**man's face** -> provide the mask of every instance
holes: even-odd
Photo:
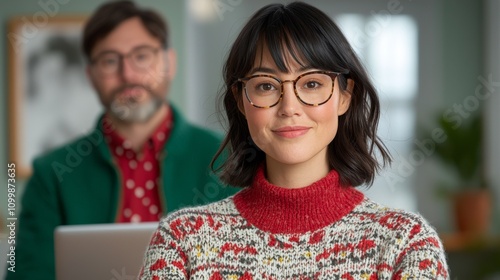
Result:
[[[91,63],[87,69],[88,76],[99,95],[99,97],[107,112],[119,119],[126,122],[143,122],[149,120],[166,100],[169,85],[175,74],[176,59],[174,50],[164,50],[160,41],[149,33],[138,17],[134,17],[123,22],[104,38],[96,43],[91,53]]]

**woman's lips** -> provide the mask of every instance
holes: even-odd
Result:
[[[286,126],[288,127],[283,127],[273,130],[273,132],[279,136],[287,138],[293,138],[301,136],[305,134],[309,131],[310,127],[296,126]]]

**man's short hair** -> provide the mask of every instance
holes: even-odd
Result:
[[[97,9],[87,22],[84,29],[82,46],[84,54],[89,61],[90,59],[91,53],[97,42],[105,37],[115,29],[118,25],[127,20],[134,17],[138,17],[150,34],[159,40],[165,49],[169,47],[168,30],[167,23],[160,14],[152,10],[139,8],[133,1],[114,1],[102,5]]]

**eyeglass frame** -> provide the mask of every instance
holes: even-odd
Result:
[[[134,52],[135,52],[142,49],[150,49],[155,56],[157,56],[158,52],[163,49],[160,47],[155,47],[147,45],[142,45],[137,47],[136,47],[127,53],[125,54],[120,53],[116,51],[110,50],[105,51],[101,53],[93,58],[90,59],[90,63],[93,67],[94,66],[96,65],[100,57],[101,57],[106,54],[110,53],[115,54],[118,56],[119,60],[119,64],[116,70],[112,72],[105,72],[101,74],[108,75],[114,74],[119,71],[120,67],[123,67],[123,63],[125,58],[130,58]],[[136,66],[135,64],[134,62],[134,66]],[[142,67],[138,67],[141,68],[142,70]]]
[[[250,104],[255,107],[265,109],[271,108],[275,106],[280,103],[283,98],[284,92],[284,82],[293,82],[294,93],[298,100],[303,104],[308,106],[315,107],[322,105],[328,102],[331,98],[333,94],[334,89],[335,79],[340,75],[344,75],[349,73],[347,72],[342,73],[340,72],[328,71],[318,70],[304,73],[292,80],[285,80],[283,81],[276,77],[271,75],[263,74],[258,74],[243,78],[239,78],[236,82],[241,82],[243,84],[245,95]],[[325,74],[329,76],[332,80],[332,88],[330,94],[326,100],[322,102],[314,104],[308,103],[302,100],[299,95],[296,87],[298,79],[311,74]],[[280,95],[278,99],[274,104],[267,106],[261,106],[257,105],[251,101],[246,88],[246,82],[253,78],[257,77],[266,77],[271,78],[275,80],[280,83]],[[333,74],[336,77],[332,77]]]

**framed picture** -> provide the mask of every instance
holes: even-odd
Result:
[[[82,29],[86,18],[82,16],[65,17],[59,16],[48,18],[44,21],[39,18],[27,16],[21,16],[9,20],[7,38],[9,57],[9,66],[8,70],[9,88],[8,98],[9,106],[9,152],[10,162],[15,162],[19,177],[26,178],[31,174],[31,164],[34,158],[91,131],[94,126],[101,108],[98,98],[86,76],[85,70],[86,64],[80,47],[81,43]]]

